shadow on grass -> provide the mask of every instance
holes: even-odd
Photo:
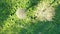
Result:
[[[56,6],[55,9],[55,19],[54,19],[58,24],[60,21],[60,4]]]
[[[0,27],[3,27],[4,23],[5,20],[8,19],[9,15],[11,15],[11,8],[12,6],[8,3],[10,2],[7,3],[6,1],[2,0],[0,2]]]
[[[28,5],[27,9],[30,9],[28,8],[33,7],[38,4],[41,0],[28,0],[30,1],[26,4]]]

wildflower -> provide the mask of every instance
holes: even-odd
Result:
[[[16,12],[17,17],[21,19],[25,19],[26,18],[26,14],[25,9],[18,8]]]
[[[38,4],[37,10],[35,12],[35,16],[37,16],[37,20],[38,19],[42,21],[47,21],[45,20],[49,21],[52,21],[54,19],[52,19],[55,14],[54,9],[53,7],[49,6],[49,4],[47,3],[42,2],[41,4]]]

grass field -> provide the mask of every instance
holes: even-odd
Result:
[[[0,34],[60,34],[60,0],[0,0]],[[38,4],[39,6],[42,7],[42,6],[44,7],[43,5],[44,5],[44,4],[42,4],[42,2],[45,2],[45,4],[48,3],[47,5],[52,6],[54,8],[54,12],[55,12],[54,18],[52,18],[53,19],[53,21],[46,20],[46,21],[45,20],[42,21],[38,19],[35,19],[35,17],[34,17],[34,11],[36,11],[37,10]],[[17,17],[16,12],[18,8],[24,8],[27,15],[27,18],[26,19],[20,19]],[[39,4],[41,4],[40,6]],[[40,10],[41,10],[41,7]],[[45,5],[46,6],[46,5]],[[48,9],[48,8],[47,9]]]

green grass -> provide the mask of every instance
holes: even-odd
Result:
[[[60,0],[0,0],[0,34],[60,34]],[[40,22],[42,21],[36,20],[35,22],[31,22],[32,19],[34,19],[34,16],[31,14],[35,11],[33,10],[36,10],[37,4],[42,3],[40,2],[44,2],[43,1],[51,3],[49,4],[54,7],[55,11],[55,16],[53,17],[56,17],[52,19],[55,21],[48,21],[44,22],[46,21]],[[25,8],[27,13],[27,17],[28,15],[27,19],[23,20],[19,19],[16,15],[15,13],[18,8]],[[31,17],[33,18],[30,18]]]

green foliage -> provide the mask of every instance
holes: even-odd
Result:
[[[49,2],[51,5],[52,6],[55,8],[55,13],[56,13],[53,19],[54,19],[54,21],[50,21],[49,23],[49,21],[45,22],[45,21],[42,22],[38,20],[35,20],[35,22],[31,22],[34,17],[34,13],[33,15],[34,10],[36,10],[36,8],[37,4],[44,1],[44,0],[4,0],[0,0],[0,34],[60,34],[60,0],[45,0],[45,1],[45,2]],[[27,13],[27,17],[28,16],[25,20],[22,20],[18,18],[17,17],[15,13],[17,8],[25,8]],[[30,17],[31,17],[31,18],[30,19]]]

